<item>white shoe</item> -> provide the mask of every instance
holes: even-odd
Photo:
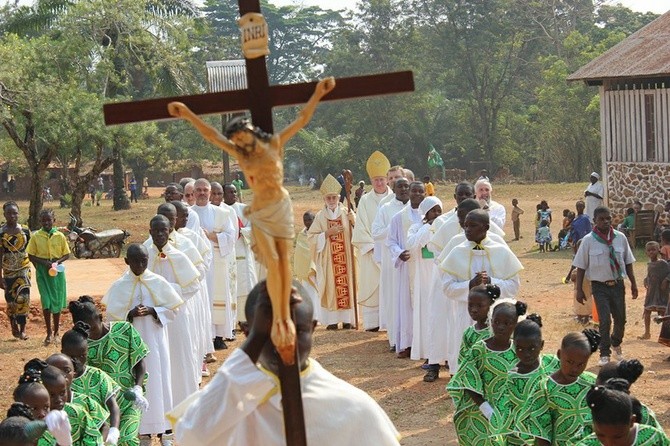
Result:
[[[174,434],[172,433],[170,434],[163,434],[161,438],[161,446],[174,446]]]
[[[614,353],[615,358],[619,361],[623,360],[624,359],[621,346],[616,346],[618,347],[613,347],[612,349]]]
[[[205,367],[204,366],[201,372],[201,376],[204,377],[209,377],[211,375],[209,370]]]
[[[598,366],[601,367],[609,363],[610,361],[610,357],[608,356],[601,356],[598,362]]]

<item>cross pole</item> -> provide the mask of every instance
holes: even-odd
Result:
[[[197,115],[226,113],[249,110],[253,124],[268,133],[274,133],[272,114],[273,107],[294,105],[307,102],[314,91],[317,82],[270,86],[268,77],[265,56],[251,59],[245,58],[248,89],[177,97],[153,99],[133,102],[104,104],[105,124],[112,125],[154,120],[173,119],[168,112],[167,105],[172,102],[183,102]],[[413,75],[411,71],[400,72],[336,79],[336,87],[321,100],[327,101],[414,91]],[[296,347],[296,360],[293,366],[286,366],[280,361],[279,377],[281,385],[282,402],[285,434],[288,446],[306,446],[306,439],[299,373],[299,364]],[[261,12],[259,0],[238,0],[240,15]]]

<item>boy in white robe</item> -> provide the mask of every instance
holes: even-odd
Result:
[[[446,341],[447,301],[443,295],[439,278],[439,270],[434,260],[434,255],[427,247],[435,221],[442,211],[442,203],[437,197],[433,196],[424,199],[419,206],[419,211],[422,216],[422,221],[409,228],[406,246],[409,251],[417,257],[417,269],[414,277],[413,290],[413,331],[411,355],[412,359],[428,358],[428,371],[424,377],[424,381],[432,383],[439,375],[440,364],[446,360],[446,348],[444,356],[435,353],[441,349],[435,348],[434,344],[442,344]]]
[[[165,278],[178,293],[185,302],[173,322],[168,328],[168,334],[171,360],[178,365],[171,368],[173,403],[178,404],[197,390],[201,375],[202,358],[199,354],[199,349],[195,348],[197,341],[194,332],[198,323],[193,310],[193,304],[189,300],[199,298],[200,280],[200,275],[196,268],[187,256],[169,244],[170,224],[167,218],[162,215],[156,215],[150,221],[150,234],[153,243],[147,248],[149,256],[148,269]]]
[[[148,259],[148,251],[143,245],[131,244],[128,248],[125,260],[130,269],[115,281],[102,299],[102,303],[106,305],[106,316],[109,321],[130,321],[139,333],[149,349],[145,362],[149,377],[146,382],[145,396],[148,401],[148,409],[142,416],[139,430],[141,445],[150,444],[151,440],[150,435],[161,435],[166,432],[170,432],[171,426],[164,414],[173,406],[171,374],[171,362],[167,332],[167,325],[174,320],[175,314],[183,303],[182,299],[164,278],[147,269]]]
[[[247,339],[225,362],[208,385],[170,414],[175,420],[175,432],[180,446],[226,446],[251,445],[276,446],[285,445],[281,400],[276,373],[279,359],[269,338],[272,310],[264,282],[260,282],[249,294],[245,311],[249,324],[245,332]],[[296,320],[298,356],[301,370],[301,387],[304,410],[307,445],[356,444],[382,446],[398,445],[399,434],[386,414],[369,395],[329,373],[315,360],[309,357],[315,323],[312,317],[311,301],[293,294],[291,304]]]
[[[379,289],[379,315],[380,329],[388,329],[389,343],[391,347],[391,351],[395,352],[395,348],[394,341],[392,337],[394,322],[392,283],[395,270],[388,247],[385,244],[388,235],[389,227],[392,217],[403,209],[409,200],[409,183],[407,179],[402,178],[395,180],[393,188],[393,197],[395,198],[386,204],[380,206],[379,210],[372,225],[372,236],[375,241],[375,257],[381,258],[381,269]],[[379,255],[377,254],[378,248],[377,242],[379,242]]]
[[[456,207],[465,199],[474,197],[474,187],[468,182],[460,182],[455,188],[453,197],[457,206],[443,213],[433,222],[431,231],[433,234],[427,246],[433,252],[436,257],[442,252],[444,247],[449,240],[444,238],[443,236],[438,236],[438,233],[442,225],[456,217]]]
[[[489,215],[485,210],[475,209],[467,214],[464,224],[465,235],[467,240],[452,249],[441,264],[443,290],[447,298],[452,300],[452,317],[450,317],[448,358],[450,373],[455,374],[458,369],[458,355],[463,333],[472,322],[467,309],[467,301],[470,288],[481,284],[492,283],[499,286],[501,290],[501,297],[513,298],[517,295],[520,283],[518,274],[523,268],[520,262],[506,244],[497,243],[486,236],[489,228]]]
[[[390,252],[392,262],[395,268],[392,285],[392,300],[395,306],[394,311],[395,318],[391,335],[396,349],[397,358],[406,358],[410,357],[413,333],[413,312],[412,307],[415,296],[413,292],[413,283],[419,258],[417,250],[411,252],[406,245],[407,234],[411,226],[421,222],[421,217],[419,209],[419,205],[425,196],[425,185],[421,182],[411,182],[410,187],[410,197],[409,204],[391,219],[386,244]]]

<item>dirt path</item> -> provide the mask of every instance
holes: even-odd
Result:
[[[396,359],[389,351],[385,333],[370,333],[350,331],[327,331],[317,326],[313,356],[334,374],[365,390],[382,405],[403,435],[402,444],[408,446],[457,444],[451,423],[453,405],[444,390],[448,374],[443,370],[435,383],[424,383],[420,362]],[[518,197],[527,214],[523,216],[522,232],[524,237],[520,242],[511,242],[510,246],[518,255],[525,268],[521,275],[522,284],[519,298],[529,304],[530,311],[540,313],[544,321],[545,352],[555,352],[564,333],[582,329],[572,318],[572,286],[560,283],[569,268],[571,255],[567,252],[538,253],[533,242],[533,205],[542,198],[548,199],[554,210],[555,222],[551,231],[555,234],[560,223],[560,209],[571,207],[580,196],[582,186],[561,185],[509,186],[502,185],[497,193],[506,197],[500,201],[508,207],[511,197]],[[670,354],[670,350],[654,342],[660,328],[652,325],[652,341],[637,340],[643,329],[641,317],[644,291],[641,285],[646,272],[646,265],[642,251],[636,251],[637,261],[635,269],[642,296],[637,302],[628,298],[628,321],[623,347],[625,356],[638,358],[647,368],[632,390],[636,396],[654,410],[663,426],[670,426],[670,388],[664,384],[670,379],[670,363],[662,361]],[[0,375],[4,377],[0,382],[0,409],[5,409],[11,401],[11,394],[23,363],[34,357],[43,358],[56,351],[56,346],[42,347],[44,331],[36,287],[32,290],[34,306],[28,329],[30,339],[24,343],[11,339],[9,325],[5,316],[0,316]],[[71,260],[66,263],[69,299],[83,294],[101,296],[124,269],[123,259],[100,260]],[[315,209],[319,204],[317,193],[310,192],[296,198],[296,217],[307,209]],[[227,351],[217,353],[219,365],[232,348],[240,344],[238,339]],[[597,372],[595,355],[590,361],[589,371]],[[451,205],[445,191],[441,191],[446,207]],[[64,327],[71,327],[67,314],[63,320]],[[155,206],[146,204],[148,211],[155,212]],[[137,232],[138,241],[146,236]],[[509,221],[505,231],[512,232]]]

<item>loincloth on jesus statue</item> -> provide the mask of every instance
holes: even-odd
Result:
[[[257,246],[257,237],[264,237],[267,245],[273,247],[276,239],[292,240],[295,235],[293,216],[293,210],[290,198],[286,196],[276,203],[268,205],[260,209],[252,211],[250,207],[245,208],[244,213],[251,223],[252,233],[251,247],[258,261],[267,267],[267,263]],[[280,255],[273,249],[273,257],[277,258]]]

